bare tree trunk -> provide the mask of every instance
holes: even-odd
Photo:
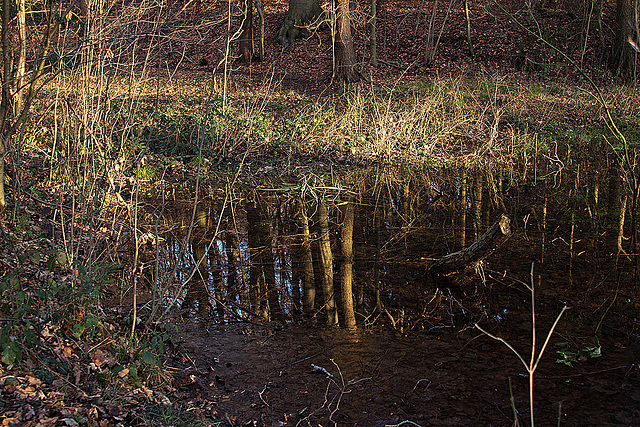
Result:
[[[327,211],[326,200],[320,199],[318,207],[318,213],[320,232],[320,239],[319,243],[320,251],[320,263],[324,303],[327,317],[327,324],[330,326],[338,326],[338,318],[334,292],[333,261],[329,233],[328,215]]]
[[[616,28],[613,48],[612,65],[612,71],[616,74],[628,74],[635,71],[636,61],[636,51],[635,53],[631,45],[640,43],[640,40],[635,40],[638,22],[636,20],[636,14],[637,0],[617,0],[616,17]]]
[[[303,273],[303,306],[304,312],[308,317],[313,313],[314,309],[316,291],[311,247],[311,243],[308,219],[302,199],[298,198],[296,201],[297,221],[301,238],[301,257]]]
[[[269,305],[270,320],[283,321],[283,314],[279,299],[278,292],[276,285],[275,274],[275,265],[272,248],[271,219],[265,205],[261,203],[259,204],[260,222],[260,229],[259,231],[260,245],[259,259],[263,269],[267,301]]]
[[[244,0],[245,9],[244,18],[242,22],[242,32],[240,38],[239,46],[240,58],[242,62],[247,63],[251,61],[253,56],[253,0]]]
[[[480,235],[482,228],[482,194],[483,190],[482,175],[478,172],[474,181],[474,224],[473,222],[474,230],[474,238],[477,239]]]
[[[464,171],[461,178],[460,187],[460,205],[459,244],[460,248],[464,248],[466,244],[466,228],[467,194],[467,179],[466,174]]]
[[[623,248],[624,235],[625,215],[627,208],[628,195],[627,197],[626,193],[622,198],[620,209],[619,220],[618,232],[617,243],[617,257],[622,253],[626,254]]]
[[[471,25],[469,9],[468,0],[464,0],[464,4],[466,23],[466,32],[468,47],[469,45],[470,56],[474,57],[474,52],[473,45],[471,37]]]
[[[259,212],[254,203],[248,202],[246,206],[248,230],[247,228],[250,259],[249,286],[249,291],[251,308],[254,313],[266,320],[268,316],[266,307],[262,300],[264,277],[259,253],[260,249],[260,223]]]
[[[195,264],[201,263],[197,274],[191,279],[183,305],[184,309],[193,309],[197,303],[198,314],[203,318],[206,318],[211,304],[207,288],[209,276],[206,260],[203,260],[207,254],[206,248],[207,244],[205,240],[201,238],[196,238],[191,242]]]
[[[431,275],[438,277],[454,277],[455,274],[461,273],[463,274],[469,271],[473,271],[479,262],[483,260],[490,255],[512,235],[511,221],[507,216],[503,214],[500,219],[496,222],[477,240],[468,247],[457,252],[446,255],[435,261],[431,264],[428,270]]]
[[[383,223],[382,218],[384,214],[384,206],[381,210],[376,203],[374,211],[374,218],[375,216],[374,224],[376,236],[376,248],[374,265],[373,293],[375,306],[374,308],[378,313],[382,313],[382,302],[380,292],[380,266],[381,262],[380,257],[381,257],[382,223]]]
[[[261,0],[255,0],[256,10],[259,16],[260,39],[259,50],[259,61],[264,61],[264,53],[265,31],[265,23],[264,12]]]
[[[87,2],[89,0],[79,0],[80,12],[80,21],[81,19],[80,28],[80,37],[84,42],[89,33],[89,6]]]
[[[26,19],[25,0],[17,0],[15,11],[10,0],[2,0],[2,17],[1,38],[2,60],[3,64],[1,73],[2,91],[0,102],[0,213],[4,210],[6,206],[4,187],[5,171],[4,164],[9,148],[10,140],[27,120],[31,104],[39,88],[38,83],[43,73],[45,62],[49,54],[51,41],[58,30],[61,21],[65,19],[70,10],[70,5],[61,16],[48,16],[47,25],[40,43],[37,55],[31,63],[30,78],[26,80]],[[9,35],[11,30],[10,26],[14,16],[17,22],[18,46],[12,46]]]
[[[354,212],[354,205],[352,197],[349,197],[342,209],[344,220],[342,228],[342,238],[341,245],[343,259],[341,268],[342,304],[345,321],[345,329],[352,330],[356,328],[356,323],[354,309],[352,286],[353,272],[353,234]]]
[[[337,19],[336,24],[336,36],[335,40],[336,46],[335,50],[336,54],[334,72],[334,77],[348,83],[358,81],[360,77],[356,69],[356,59],[351,28],[349,0],[338,0],[338,4],[336,12]]]
[[[17,66],[15,78],[14,101],[14,116],[18,116],[24,107],[24,97],[26,78],[26,17],[25,0],[16,0],[16,8],[17,28],[19,48],[17,62]]]
[[[230,300],[235,301],[240,292],[238,269],[238,266],[240,254],[235,234],[232,232],[226,232],[226,245],[227,269],[228,273],[227,278],[227,295]]]
[[[371,0],[371,7],[370,30],[370,61],[371,65],[375,67],[378,65],[377,46],[377,35],[376,31],[377,21],[377,0]]]
[[[306,26],[323,13],[319,0],[289,0],[289,4],[287,16],[284,21],[275,38],[276,42],[282,44],[286,42],[292,43],[297,38],[310,34]]]
[[[4,212],[6,205],[4,187],[4,180],[5,176],[4,169],[5,158],[7,153],[7,140],[9,136],[7,130],[10,125],[11,107],[11,88],[12,76],[11,47],[9,41],[9,25],[11,17],[10,10],[10,0],[3,0],[2,27],[1,31],[3,68],[2,73],[2,98],[0,104],[0,129],[3,137],[0,141],[0,212]]]

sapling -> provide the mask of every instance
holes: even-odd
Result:
[[[534,427],[534,412],[533,389],[533,384],[534,374],[550,340],[551,337],[561,317],[567,308],[566,304],[556,318],[546,337],[543,345],[536,356],[536,324],[535,301],[534,268],[534,264],[532,262],[530,276],[531,284],[530,286],[523,282],[531,294],[532,335],[532,343],[529,363],[527,362],[515,348],[504,339],[496,336],[486,331],[476,323],[475,327],[485,334],[493,339],[501,342],[507,346],[518,358],[528,372],[529,382],[529,392],[530,426]]]

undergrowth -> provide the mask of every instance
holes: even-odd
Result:
[[[216,160],[239,159],[247,153],[256,158],[328,156],[333,159],[346,158],[352,161],[372,161],[413,163],[437,166],[465,166],[513,164],[534,156],[552,156],[558,145],[597,150],[610,133],[598,118],[601,112],[597,103],[586,94],[572,87],[546,86],[535,83],[525,84],[487,77],[474,82],[461,79],[418,82],[379,89],[355,88],[341,96],[314,98],[305,95],[269,90],[231,94],[225,105],[221,96],[200,99],[156,96],[157,100],[132,112],[112,108],[131,124],[131,130],[121,135],[131,141],[124,146],[172,158],[193,157],[201,150],[208,158]],[[627,112],[629,106],[619,105],[621,127],[633,129],[637,126],[637,118]],[[167,86],[167,93],[176,94],[183,83],[174,78]],[[611,89],[608,97],[616,103],[616,89]],[[153,91],[156,85],[152,82],[146,90]],[[201,82],[203,92],[208,82]]]

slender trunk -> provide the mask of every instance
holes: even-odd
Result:
[[[264,61],[264,54],[265,32],[265,21],[263,8],[261,0],[255,0],[256,10],[259,16],[260,39],[259,50],[259,61]]]
[[[402,221],[402,225],[404,226],[408,225],[411,221],[410,208],[410,197],[411,193],[410,178],[407,176],[403,182],[402,213],[403,216]]]
[[[252,60],[253,52],[253,0],[244,0],[245,10],[244,18],[242,22],[242,30],[239,45],[240,57],[242,62],[247,63]]]
[[[80,12],[80,21],[81,19],[80,28],[80,38],[85,42],[89,32],[89,6],[87,2],[89,0],[79,0]]]
[[[269,307],[270,319],[273,321],[283,321],[283,316],[282,309],[279,300],[275,277],[275,263],[272,248],[271,219],[265,205],[261,203],[259,204],[260,224],[259,236],[260,240],[260,246],[259,259],[263,269],[265,283],[266,297]]]
[[[352,286],[353,272],[353,234],[354,212],[354,206],[353,199],[350,197],[342,208],[344,220],[341,236],[342,238],[341,244],[342,254],[341,279],[342,291],[342,300],[345,323],[345,329],[352,330],[356,328],[356,323],[354,310]]]
[[[371,65],[375,67],[378,65],[377,46],[376,47],[377,39],[376,27],[377,25],[377,0],[371,0],[371,8],[370,31],[370,61]]]
[[[227,270],[228,271],[227,278],[227,295],[230,300],[235,301],[239,292],[239,284],[237,267],[239,258],[239,251],[235,235],[233,232],[226,232],[226,244]]]
[[[220,320],[224,320],[225,312],[224,305],[227,298],[226,297],[224,282],[222,275],[222,260],[223,254],[219,249],[219,242],[216,241],[211,247],[208,253],[208,267],[205,261],[203,263],[202,270],[205,271],[204,279],[206,285],[209,281],[208,278],[210,275],[210,281],[214,294],[217,315]],[[207,272],[208,269],[210,273]]]
[[[460,248],[464,248],[466,244],[466,228],[467,188],[467,178],[465,173],[463,172],[460,185],[460,219],[459,244]]]
[[[620,208],[619,221],[617,243],[617,256],[625,252],[623,248],[624,235],[625,213],[626,213],[628,196],[624,194],[621,204]]]
[[[381,247],[382,217],[382,213],[380,213],[377,204],[374,211],[374,224],[376,236],[376,248],[374,264],[374,273],[373,288],[375,309],[378,313],[382,313],[382,303],[380,293],[380,263]],[[384,209],[382,209],[383,213]]]
[[[474,236],[476,240],[482,232],[482,223],[481,219],[482,215],[482,195],[483,187],[482,176],[479,172],[476,176],[474,188]]]
[[[19,49],[17,61],[17,66],[15,78],[14,101],[14,116],[18,117],[22,111],[24,104],[24,97],[26,78],[26,13],[25,0],[16,0],[16,12]]]
[[[4,167],[7,150],[7,141],[10,137],[9,130],[11,123],[10,119],[11,113],[11,90],[12,76],[11,49],[9,41],[9,24],[11,19],[10,4],[10,0],[3,0],[2,27],[1,31],[3,67],[2,72],[2,90],[0,104],[0,134],[2,138],[0,141],[0,213],[4,211],[6,206],[4,187],[5,170]]]
[[[326,200],[319,200],[318,213],[320,232],[320,239],[319,243],[320,249],[320,265],[322,276],[322,286],[324,302],[327,316],[327,324],[330,326],[338,326],[338,318],[334,292],[333,273],[333,258],[331,248],[329,233],[328,215],[327,211]]]
[[[355,51],[351,29],[350,12],[349,4],[350,0],[338,0],[338,4],[336,13],[337,17],[336,28],[336,62],[334,70],[334,77],[348,83],[357,81],[359,78],[356,68],[356,60]]]
[[[263,291],[262,286],[264,282],[262,268],[263,267],[260,263],[260,257],[259,253],[261,249],[259,236],[260,224],[259,212],[254,202],[248,202],[246,206],[248,228],[247,229],[249,249],[250,259],[249,286],[249,292],[251,308],[254,313],[265,319],[268,317],[266,308],[262,302]]]
[[[314,309],[316,291],[313,264],[310,233],[308,219],[305,208],[304,203],[299,197],[296,201],[297,219],[298,226],[301,236],[301,259],[303,274],[302,280],[303,282],[303,308],[306,315],[309,316],[313,313]]]
[[[636,35],[635,30],[637,24],[635,14],[636,0],[617,0],[616,17],[616,27],[613,47],[612,66],[612,70],[616,75],[627,74],[635,70],[636,56],[631,43],[640,43],[640,40],[634,40]]]
[[[206,318],[208,314],[210,303],[207,290],[207,283],[209,278],[207,264],[206,260],[202,259],[207,255],[206,247],[208,242],[200,238],[195,238],[192,243],[192,248],[195,264],[201,263],[197,273],[192,279],[187,292],[188,299],[185,296],[185,305],[192,310],[197,303],[197,311],[201,317]],[[216,300],[216,305],[218,305]]]
[[[466,32],[468,47],[469,45],[470,56],[474,57],[474,52],[473,45],[471,37],[471,27],[470,14],[469,9],[468,0],[464,0],[464,4],[466,23]]]
[[[541,264],[544,264],[545,260],[546,239],[547,229],[547,214],[548,198],[545,194],[543,207],[542,224],[542,228],[541,251]]]

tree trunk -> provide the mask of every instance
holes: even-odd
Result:
[[[466,174],[464,171],[461,178],[460,187],[460,213],[459,236],[459,244],[460,248],[464,248],[466,245],[466,224],[467,202],[467,179]]]
[[[230,300],[235,301],[240,292],[239,280],[238,269],[237,271],[240,257],[240,253],[236,237],[233,232],[227,232],[225,245],[226,249],[227,265],[227,269],[228,273],[227,278],[227,295]]]
[[[261,0],[255,0],[256,11],[257,11],[259,18],[260,38],[258,60],[260,61],[264,61],[264,52],[265,30],[265,24],[264,13],[262,4]]]
[[[5,196],[4,189],[4,179],[5,175],[4,168],[4,160],[5,150],[3,142],[0,141],[0,214],[5,210],[6,206]]]
[[[26,78],[26,0],[16,0],[14,9],[12,2],[8,0],[2,0],[1,48],[2,52],[2,67],[0,79],[2,86],[0,104],[0,213],[4,210],[6,205],[4,189],[5,170],[4,164],[9,147],[9,143],[13,136],[27,120],[31,104],[38,90],[40,90],[39,79],[43,73],[45,62],[49,54],[51,41],[59,28],[60,22],[66,19],[68,8],[64,16],[52,17],[39,44],[39,55],[31,62],[32,66],[29,79]],[[11,23],[16,18],[18,45],[12,45],[10,39]]]
[[[614,73],[618,75],[627,75],[634,70],[636,58],[636,54],[632,48],[633,44],[640,43],[637,39],[637,26],[635,8],[637,7],[636,0],[617,0],[616,17],[616,26],[615,37],[613,47],[613,53],[611,66]]]
[[[223,254],[219,251],[217,241],[210,249],[208,252],[208,265],[204,261],[200,268],[206,272],[207,269],[210,270],[210,282],[212,286],[208,289],[212,289],[215,303],[216,312],[220,321],[224,321],[225,311],[224,302],[226,301],[224,283],[222,276],[222,258]],[[205,283],[207,283],[206,276],[205,278]]]
[[[14,116],[16,117],[20,115],[24,105],[24,97],[26,78],[26,13],[25,0],[16,0],[16,9],[18,41],[19,45],[18,47],[19,51],[18,53],[16,74],[15,78],[14,101]]]
[[[271,219],[265,205],[260,202],[259,207],[260,222],[259,237],[260,248],[258,258],[263,270],[267,302],[269,306],[270,320],[274,321],[283,321],[283,315],[280,303],[275,278],[275,264],[272,250]]]
[[[469,9],[468,0],[464,0],[465,17],[466,21],[466,29],[467,41],[469,48],[470,56],[474,57],[474,52],[473,45],[471,37],[471,27],[470,14]]]
[[[1,32],[3,68],[2,71],[2,89],[0,105],[0,130],[3,138],[0,141],[0,212],[3,212],[6,206],[4,187],[4,181],[5,177],[4,168],[5,158],[7,150],[8,129],[11,123],[8,119],[10,115],[12,70],[11,59],[11,48],[9,40],[9,24],[11,19],[10,8],[10,0],[3,0],[2,15],[2,27]]]
[[[474,211],[474,220],[473,224],[474,228],[474,238],[478,239],[480,235],[482,227],[482,194],[483,190],[482,175],[478,172],[474,181],[473,197],[474,199],[473,205]]]
[[[378,63],[377,48],[377,34],[376,30],[377,24],[377,0],[371,0],[371,6],[370,29],[370,62],[372,66],[377,67]]]
[[[449,254],[435,261],[428,269],[429,273],[437,277],[450,277],[455,274],[462,273],[475,269],[479,262],[490,255],[503,243],[511,236],[512,232],[509,218],[503,214],[500,220],[495,223],[477,240],[468,247],[457,252]]]
[[[344,220],[341,236],[342,262],[341,271],[342,299],[341,297],[345,323],[345,328],[349,330],[355,330],[356,324],[354,309],[352,288],[353,268],[353,234],[354,212],[354,205],[351,196],[342,209]]]
[[[310,33],[305,26],[315,21],[317,17],[321,15],[323,11],[318,0],[289,0],[288,14],[284,21],[275,38],[276,42],[282,44],[286,42],[291,43],[297,38],[306,36]]]
[[[315,298],[316,293],[311,244],[310,233],[308,219],[302,199],[298,198],[296,201],[297,221],[301,238],[301,259],[303,274],[303,307],[305,315],[311,316],[314,310]]]
[[[325,200],[319,200],[318,213],[320,232],[320,239],[319,243],[320,249],[320,264],[322,282],[322,286],[324,302],[327,318],[327,326],[338,326],[338,318],[336,306],[336,299],[334,294],[333,273],[333,258],[331,248],[329,233],[328,216],[326,202]]]
[[[262,266],[260,262],[260,222],[259,211],[254,202],[247,202],[246,208],[248,229],[247,229],[250,259],[249,284],[250,305],[253,312],[259,316],[266,320],[268,317],[266,306],[262,300],[262,296],[264,292],[263,287],[264,280],[263,275]]]
[[[86,37],[88,36],[89,32],[89,6],[87,2],[89,0],[79,0],[80,12],[80,37],[82,41],[86,41]]]
[[[336,13],[337,19],[336,23],[335,54],[334,77],[347,83],[355,82],[359,80],[359,75],[356,69],[356,60],[352,34],[351,30],[350,13],[349,4],[350,0],[338,0]]]
[[[240,58],[241,62],[247,63],[251,61],[253,57],[253,0],[244,0],[245,10],[244,18],[242,22],[242,31],[239,44]]]
[[[207,262],[203,259],[207,253],[206,249],[207,245],[206,241],[200,238],[197,238],[192,241],[192,250],[194,258],[194,263],[197,264],[202,260],[198,269],[198,273],[194,275],[189,285],[182,307],[185,309],[193,310],[197,307],[197,311],[201,318],[207,318],[211,304],[207,290],[208,275]]]

